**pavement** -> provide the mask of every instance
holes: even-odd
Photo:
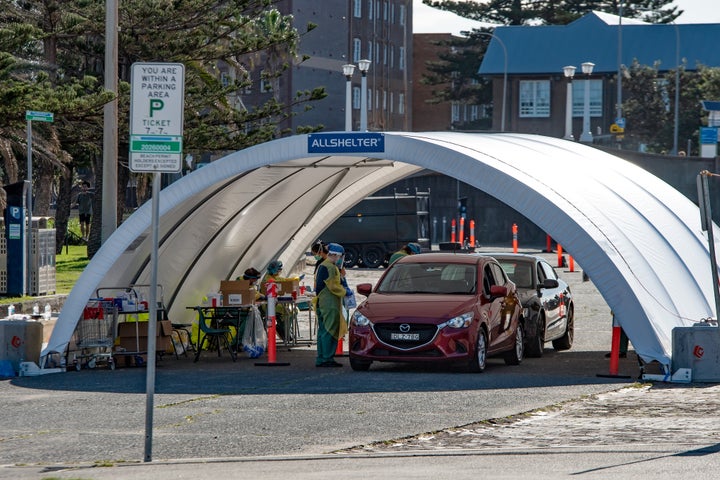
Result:
[[[547,344],[544,357],[527,359],[514,368],[492,358],[484,374],[472,374],[450,367],[374,363],[369,372],[351,372],[345,357],[338,358],[345,368],[315,369],[312,345],[278,349],[278,360],[288,366],[260,366],[246,356],[235,362],[207,351],[197,364],[190,357],[166,358],[158,361],[153,395],[146,393],[146,368],[98,369],[0,381],[0,404],[3,410],[0,432],[0,479],[97,479],[232,478],[242,476],[256,479],[476,478],[548,479],[573,477],[594,478],[715,478],[720,462],[719,384],[638,383],[639,367],[634,352],[620,360],[620,377],[608,376],[608,361],[604,356],[610,341],[610,311],[590,282],[583,282],[580,268],[576,272],[559,271],[571,285],[576,299],[576,335],[573,349],[557,353]],[[349,276],[351,285],[377,278],[378,272],[354,269]]]

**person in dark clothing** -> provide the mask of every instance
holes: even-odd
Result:
[[[327,257],[328,251],[328,247],[321,241],[319,240],[313,244],[311,248],[311,252],[313,255],[316,262],[314,269],[314,276],[317,276],[317,271],[320,265]]]
[[[90,186],[90,183],[84,180],[81,185],[81,191],[77,197],[77,203],[81,233],[83,240],[87,241],[89,237],[91,219],[93,211],[92,206],[93,194],[87,190]]]

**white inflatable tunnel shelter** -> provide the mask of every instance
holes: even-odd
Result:
[[[620,158],[585,145],[556,138],[513,133],[487,134],[447,132],[425,133],[389,132],[380,134],[384,142],[383,151],[322,154],[309,152],[310,135],[299,135],[264,143],[229,155],[195,171],[162,190],[160,197],[158,276],[169,317],[178,323],[190,323],[193,313],[184,307],[197,304],[207,292],[216,291],[220,280],[234,279],[250,266],[262,270],[277,257],[287,265],[295,264],[324,229],[353,205],[383,187],[425,168],[459,179],[499,199],[528,218],[568,250],[593,281],[644,362],[657,361],[667,368],[671,364],[671,329],[715,317],[710,256],[706,233],[702,231],[698,207],[676,190],[648,172]],[[150,283],[151,227],[151,203],[147,202],[119,227],[95,255],[69,295],[43,354],[65,351],[87,301],[96,296],[97,289]]]

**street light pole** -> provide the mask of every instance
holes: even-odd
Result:
[[[367,73],[371,64],[370,60],[364,59],[358,61],[358,65],[362,75],[361,82],[361,101],[360,124],[360,131],[364,132],[367,131],[368,126],[367,113]]]
[[[572,86],[572,81],[576,70],[576,66],[565,66],[563,69],[564,75],[567,79],[566,106],[565,133],[564,138],[568,140],[574,140],[572,133],[572,117],[573,103],[572,99],[573,95]]]
[[[674,110],[674,119],[673,140],[672,155],[677,155],[678,153],[679,120],[679,101],[680,79],[679,75],[680,63],[680,37],[678,25],[673,22],[676,35],[676,55],[675,62],[676,66],[675,77],[675,87]]]
[[[118,183],[117,172],[118,164],[117,160],[118,154],[118,98],[112,100],[104,105],[103,118],[103,155],[102,188],[101,244],[103,243],[113,234],[117,227],[117,191]],[[119,0],[106,0],[106,17],[105,76],[105,89],[118,95],[118,8]]]
[[[583,131],[580,138],[580,141],[586,143],[593,143],[593,136],[591,131],[590,118],[590,76],[592,73],[595,64],[590,62],[584,62],[582,65],[582,71],[587,76],[585,86],[584,110],[583,115]]]
[[[506,108],[506,104],[507,94],[506,96],[507,88],[508,64],[508,56],[507,49],[503,41],[497,36],[491,33],[487,32],[475,32],[476,34],[488,36],[497,40],[503,49],[504,55],[504,62],[503,85],[502,101],[501,122],[501,132],[505,131]]]
[[[352,93],[352,88],[351,81],[353,73],[354,73],[355,65],[351,64],[343,65],[343,73],[346,78],[346,101],[345,124],[345,131],[352,131],[352,103],[351,99]]]

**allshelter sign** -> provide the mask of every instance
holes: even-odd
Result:
[[[182,150],[184,95],[184,65],[176,63],[134,63],[132,67],[131,87],[130,132],[130,169],[134,172],[180,172],[182,164]]]

